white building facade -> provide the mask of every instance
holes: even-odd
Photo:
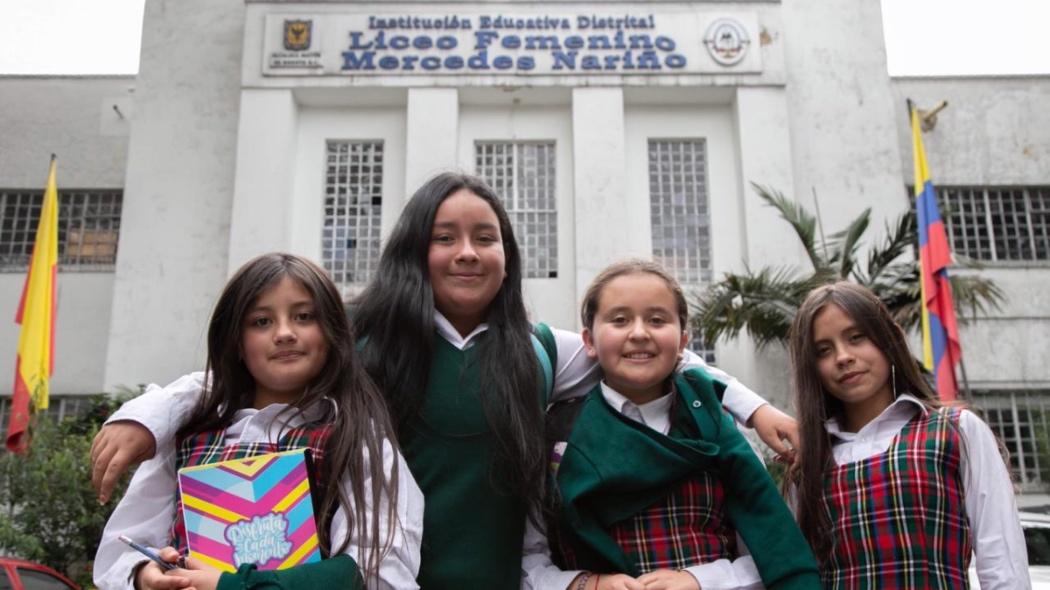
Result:
[[[788,226],[755,195],[751,182],[776,188],[810,207],[818,194],[824,226],[837,229],[870,206],[876,228],[906,209],[912,172],[905,97],[926,108],[943,99],[950,103],[926,139],[934,182],[968,204],[952,244],[979,260],[1010,296],[1003,308],[963,328],[964,353],[971,389],[995,394],[996,414],[1034,465],[1030,481],[1040,481],[1034,410],[1050,387],[1050,369],[1042,351],[1050,342],[1050,168],[1050,78],[889,79],[878,3],[804,0],[661,2],[257,2],[250,0],[147,0],[139,76],[132,78],[0,78],[0,187],[8,207],[41,192],[48,153],[58,152],[60,193],[83,188],[92,215],[103,217],[108,193],[120,196],[115,221],[82,220],[97,231],[68,230],[80,246],[63,246],[54,393],[79,394],[166,380],[202,366],[207,315],[226,277],[252,256],[277,249],[301,253],[325,265],[350,296],[371,277],[380,248],[408,197],[435,172],[453,169],[479,174],[493,183],[510,210],[527,260],[526,297],[534,318],[561,327],[577,327],[577,303],[590,279],[605,265],[624,256],[655,257],[669,266],[689,288],[699,289],[724,273],[770,265],[805,266],[806,260]],[[758,350],[744,338],[715,346],[716,362],[784,407],[788,402],[787,363],[783,350]],[[14,245],[0,282],[0,307],[14,311],[22,284],[16,222],[0,236]],[[0,344],[1,383],[11,383],[17,330],[12,324]]]

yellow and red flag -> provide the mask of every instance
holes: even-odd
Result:
[[[14,383],[6,445],[11,452],[25,452],[29,443],[28,431],[30,412],[48,408],[49,380],[53,370],[53,361],[58,255],[58,200],[56,180],[56,160],[52,156],[30,265],[15,320],[21,327],[19,338]]]
[[[919,118],[916,108],[909,102],[914,152],[915,198],[919,239],[921,291],[921,318],[923,357],[925,368],[934,375],[937,394],[943,400],[954,400],[959,393],[954,368],[961,361],[961,348],[948,271],[952,259],[946,231],[939,211],[934,188],[929,173],[923,144]]]

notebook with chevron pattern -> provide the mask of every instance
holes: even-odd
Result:
[[[283,569],[321,560],[308,477],[306,450],[300,449],[180,469],[178,476],[190,555],[220,570],[233,572],[242,564],[253,563],[261,570]]]

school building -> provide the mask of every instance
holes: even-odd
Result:
[[[203,366],[206,320],[220,288],[232,271],[255,254],[276,250],[299,252],[325,265],[349,296],[371,278],[383,242],[408,196],[433,173],[453,168],[485,176],[505,199],[526,256],[526,296],[534,317],[557,327],[577,328],[577,300],[598,269],[623,256],[652,256],[666,263],[690,289],[698,289],[732,270],[809,264],[789,227],[758,199],[751,182],[775,188],[820,211],[824,227],[835,231],[870,206],[875,233],[908,206],[912,154],[905,98],[924,109],[948,101],[925,138],[933,179],[949,209],[948,224],[955,254],[977,259],[1009,296],[1004,306],[962,327],[968,384],[1013,453],[1027,490],[1047,482],[1045,401],[1050,389],[1050,138],[1050,77],[889,78],[879,3],[758,0],[672,2],[356,1],[147,0],[138,76],[0,77],[0,306],[12,318],[21,292],[50,153],[57,153],[61,208],[61,261],[52,412],[74,412],[83,394],[166,381]],[[788,407],[787,359],[775,346],[758,352],[746,337],[708,350],[720,365],[783,407]],[[11,392],[18,327],[0,324],[0,391]]]

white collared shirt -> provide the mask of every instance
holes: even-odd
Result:
[[[963,444],[961,462],[965,509],[969,520],[976,559],[976,567],[981,589],[1019,590],[1030,587],[1025,540],[1018,518],[1011,479],[992,431],[979,417],[966,409],[960,413],[959,431]],[[833,453],[837,466],[864,460],[887,451],[897,435],[912,418],[929,410],[913,395],[903,393],[874,419],[854,433],[843,430],[837,419],[832,418],[824,424],[833,441]]]
[[[154,458],[143,463],[135,473],[126,492],[107,522],[94,563],[94,582],[101,590],[134,588],[128,577],[135,565],[142,561],[143,556],[118,540],[118,535],[125,535],[147,546],[160,547],[168,545],[168,536],[175,514],[175,495],[178,488],[175,466],[175,449],[171,438],[158,441],[158,449]],[[423,513],[423,494],[413,479],[403,458],[384,440],[383,453],[384,470],[389,474],[396,459],[398,467],[397,523],[388,522],[386,501],[377,506],[381,538],[385,538],[393,528],[392,546],[380,564],[378,583],[371,575],[366,586],[371,590],[414,589],[419,568]],[[275,442],[289,429],[319,418],[325,410],[323,400],[301,412],[288,410],[286,404],[272,404],[260,410],[248,409],[239,410],[225,433],[224,443],[245,442]],[[332,522],[332,538],[340,542],[346,537],[347,521],[345,512],[339,506]],[[355,531],[345,552],[361,564],[362,540]],[[176,382],[186,386],[198,386],[204,375],[199,373]],[[343,474],[341,484],[353,507],[354,499],[348,475]],[[370,477],[362,483],[366,493],[370,488]],[[364,472],[369,473],[366,461]]]
[[[522,563],[523,577],[521,590],[565,590],[576,577],[583,572],[579,570],[561,570],[551,561],[549,544],[545,534],[527,521]],[[703,590],[759,590],[763,588],[760,575],[741,537],[737,535],[737,545],[740,556],[735,559],[722,559],[682,569],[694,576]],[[625,416],[665,435],[670,431],[673,391],[644,404],[636,404],[601,381],[602,396],[612,409]]]

